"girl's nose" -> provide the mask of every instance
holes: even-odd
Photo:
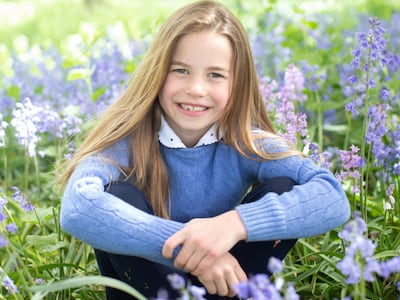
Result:
[[[188,95],[197,96],[204,96],[206,92],[206,83],[205,83],[203,78],[193,77],[189,80],[189,81],[185,91]]]

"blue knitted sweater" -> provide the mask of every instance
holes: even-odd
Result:
[[[169,266],[173,265],[171,261],[164,258],[161,253],[164,241],[174,233],[183,227],[185,223],[193,218],[211,217],[233,209],[237,210],[247,230],[248,241],[271,240],[307,237],[322,234],[342,224],[349,218],[350,210],[347,198],[340,184],[328,170],[316,166],[310,159],[294,156],[272,161],[259,161],[243,157],[232,146],[219,142],[193,148],[168,148],[160,143],[160,149],[169,172],[171,204],[171,221],[142,212],[103,190],[109,182],[122,179],[122,175],[111,159],[122,165],[129,165],[130,157],[127,140],[122,140],[101,153],[85,159],[74,171],[67,185],[62,199],[61,214],[61,225],[64,230],[94,247],[108,252],[141,257]],[[279,196],[274,193],[269,193],[254,203],[240,204],[241,200],[252,184],[257,181],[264,181],[277,176],[288,176],[298,183],[292,190]],[[272,144],[267,142],[265,148]]]

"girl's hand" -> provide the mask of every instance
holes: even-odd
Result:
[[[232,297],[236,295],[235,291],[234,286],[240,282],[248,279],[245,273],[234,256],[227,252],[215,260],[211,267],[207,270],[198,273],[193,271],[192,275],[195,275],[207,290],[209,294],[217,294],[220,296],[227,296]]]
[[[162,255],[168,259],[172,258],[174,249],[180,245],[182,246],[174,261],[174,266],[187,272],[192,272],[201,273],[212,265],[216,259],[227,252],[239,241],[247,238],[247,233],[243,223],[237,211],[232,210],[218,216],[210,218],[194,219],[187,223],[184,228],[177,232],[165,241],[162,251]]]

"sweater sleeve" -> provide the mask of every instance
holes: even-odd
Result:
[[[160,218],[146,213],[128,204],[122,200],[104,191],[104,186],[120,177],[120,172],[116,166],[109,161],[115,159],[120,163],[127,158],[126,153],[122,153],[115,147],[106,151],[106,160],[99,156],[93,156],[86,159],[76,168],[67,185],[62,198],[60,221],[63,229],[72,235],[96,248],[109,252],[126,255],[142,257],[152,261],[173,267],[173,263],[162,256],[161,251],[165,240],[174,233],[184,226],[181,223]]]
[[[248,236],[248,241],[285,239],[307,237],[321,234],[333,229],[347,221],[350,216],[350,206],[344,191],[339,183],[331,172],[314,164],[311,159],[295,156],[260,163],[258,173],[259,181],[265,181],[269,178],[281,176],[292,178],[297,184],[291,191],[279,195],[275,193],[268,193],[257,201],[240,205],[236,208],[247,230]]]

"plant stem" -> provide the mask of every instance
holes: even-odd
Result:
[[[315,93],[315,97],[317,104],[317,115],[318,137],[318,141],[320,149],[323,149],[323,115],[321,107],[321,100],[319,95],[316,91]]]
[[[369,86],[370,76],[371,68],[370,70],[371,60],[371,47],[368,48],[366,75],[365,84],[365,92],[364,115],[362,133],[363,138],[361,144],[361,157],[363,161],[364,165],[361,169],[360,188],[360,205],[361,215],[366,221],[367,215],[366,216],[367,209],[366,207],[367,203],[368,183],[365,178],[368,173],[368,166],[369,162],[366,158],[366,156],[369,160],[369,153],[367,156],[366,150],[366,140],[367,128],[369,121],[369,117],[368,117],[370,105],[369,101],[370,99],[370,91]],[[370,152],[370,148],[368,146],[368,152]]]

